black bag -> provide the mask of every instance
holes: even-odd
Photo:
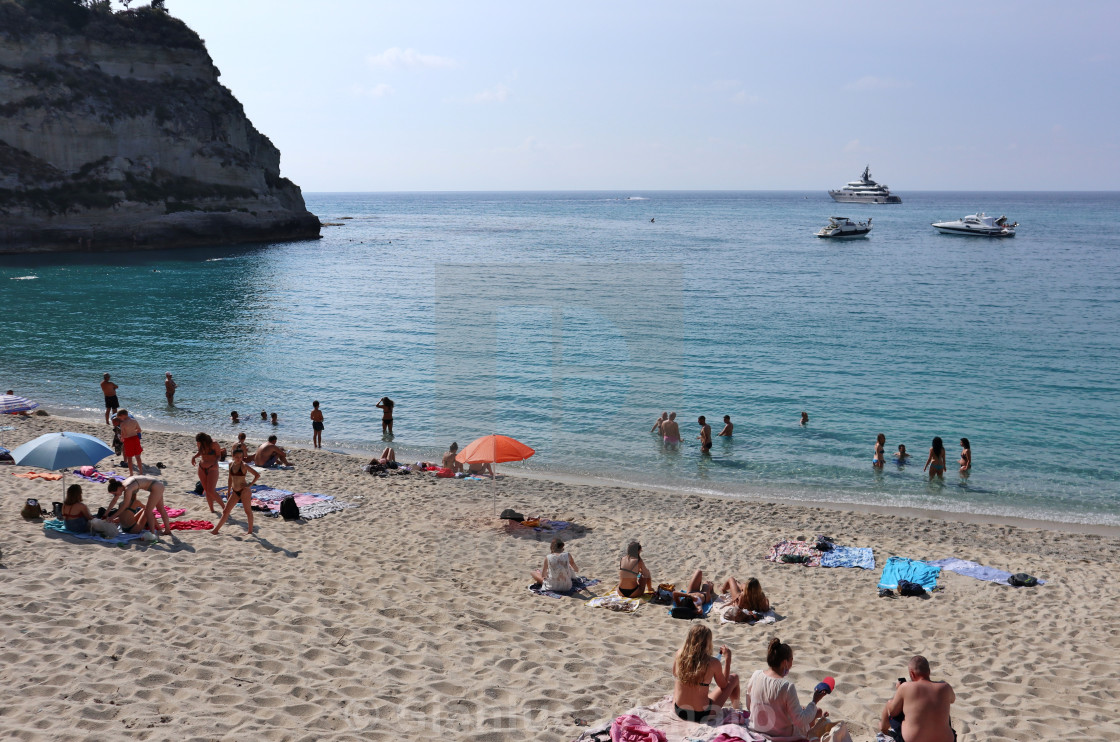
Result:
[[[671,617],[681,619],[691,619],[699,617],[699,612],[694,601],[691,596],[686,595],[676,599],[670,611]]]
[[[503,510],[499,517],[503,519],[519,522],[521,522],[525,519],[523,515],[511,509],[508,508]]]
[[[287,521],[296,520],[300,520],[300,512],[293,496],[290,495],[285,497],[281,500],[279,512],[282,518]]]
[[[1026,573],[1017,573],[1010,576],[1007,581],[1009,585],[1017,587],[1033,587],[1038,585],[1038,579]]]
[[[53,501],[52,506],[53,514],[55,518],[61,520],[63,517],[62,513],[63,509],[63,503],[57,501]]]
[[[920,584],[901,579],[898,584],[898,591],[901,596],[922,596],[926,594],[925,590]]]

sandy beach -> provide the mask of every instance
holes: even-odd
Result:
[[[1114,531],[1088,533],[713,498],[507,476],[493,483],[439,479],[421,474],[380,478],[361,472],[362,457],[295,449],[291,471],[267,471],[261,481],[276,488],[333,495],[356,506],[306,523],[257,516],[257,534],[246,537],[240,509],[220,534],[182,530],[151,545],[112,546],[51,533],[19,516],[24,499],[61,500],[61,483],[11,477],[20,467],[0,467],[0,585],[3,592],[0,738],[21,740],[106,739],[398,740],[437,736],[454,740],[572,740],[594,723],[664,697],[672,691],[671,658],[690,626],[652,604],[626,615],[586,606],[584,598],[553,599],[528,593],[529,570],[540,566],[553,534],[508,527],[494,515],[505,507],[574,524],[560,533],[585,576],[603,580],[590,592],[604,595],[616,584],[618,560],[629,540],[639,539],[656,582],[682,582],[698,567],[710,578],[758,576],[781,619],[773,625],[721,625],[714,612],[707,620],[718,643],[733,648],[733,670],[745,676],[765,666],[765,643],[776,634],[795,648],[792,676],[805,700],[823,675],[836,677],[836,691],[822,702],[833,718],[846,720],[856,742],[873,739],[880,711],[911,654],[922,653],[957,693],[952,720],[961,740],[1120,739],[1120,629],[1119,539]],[[927,598],[878,598],[876,586],[884,561],[893,554],[922,560],[955,557],[1044,578],[1045,587],[1014,589],[943,571],[937,591]],[[187,509],[183,518],[217,520],[195,494],[190,435],[144,431],[145,463],[163,462],[168,506]],[[875,570],[813,568],[764,560],[777,540],[828,533],[840,544],[874,548]],[[15,418],[4,440],[10,448],[44,433],[68,430],[110,438],[107,425],[49,417]],[[109,502],[104,485],[82,482],[91,509]],[[108,458],[100,468],[123,471]]]

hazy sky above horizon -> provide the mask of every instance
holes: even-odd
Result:
[[[383,2],[379,0],[167,0],[168,9],[202,36],[222,76],[255,125],[282,150],[282,172],[307,191],[770,189],[827,189],[856,178],[868,163],[875,178],[896,190],[1120,190],[1120,51],[1120,3],[1104,0],[1076,2],[864,2],[860,3],[626,2],[553,5],[533,2]]]

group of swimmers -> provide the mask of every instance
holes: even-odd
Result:
[[[677,412],[663,412],[655,422],[650,432],[655,432],[661,435],[663,443],[670,446],[675,446],[681,443],[681,435],[679,425],[676,420]],[[713,445],[711,429],[704,415],[698,417],[697,423],[700,427],[700,435],[696,437],[700,442],[702,454],[709,455]],[[734,426],[729,415],[723,415],[724,426],[720,433],[716,437],[732,437]]]
[[[937,477],[943,479],[946,469],[946,453],[942,439],[934,436],[927,459],[922,472],[928,471],[930,479]],[[958,462],[960,474],[967,476],[972,466],[972,458],[970,442],[968,438],[960,438],[961,454]],[[875,468],[882,468],[885,463],[885,447],[886,439],[885,434],[879,433],[876,440],[872,463]],[[897,452],[894,456],[894,462],[900,466],[905,465],[910,457],[904,444],[899,444]]]

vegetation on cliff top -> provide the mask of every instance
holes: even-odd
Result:
[[[170,48],[184,48],[205,51],[205,46],[201,38],[182,21],[171,16],[162,7],[162,2],[153,2],[151,6],[114,12],[107,0],[0,0],[0,34],[19,39],[41,33],[84,36],[89,39],[111,45],[150,44]]]

